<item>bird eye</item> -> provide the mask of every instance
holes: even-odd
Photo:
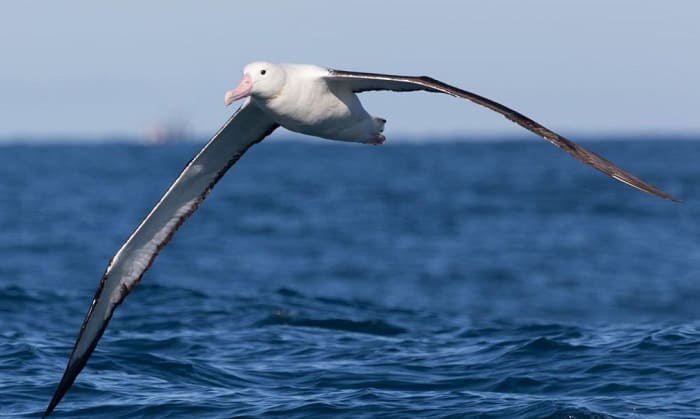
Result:
[[[266,70],[264,69],[263,68],[260,72],[261,75],[265,75],[266,74]]]

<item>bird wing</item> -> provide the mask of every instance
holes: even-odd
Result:
[[[235,162],[252,146],[261,141],[279,126],[258,107],[249,98],[187,165],[151,211],[111,259],[101,280],[83,323],[63,376],[44,415],[49,416],[86,364],[109,322],[115,309],[136,286],[163,246],[167,244],[181,224],[196,210],[216,183]]]
[[[329,81],[343,84],[351,89],[355,93],[378,90],[407,91],[415,91],[420,90],[443,93],[466,99],[501,114],[510,120],[545,139],[565,151],[578,160],[630,186],[655,196],[677,202],[680,200],[628,173],[598,155],[552,131],[542,125],[518,112],[492,100],[468,91],[463,90],[426,76],[419,77],[344,71],[331,69],[325,78]]]

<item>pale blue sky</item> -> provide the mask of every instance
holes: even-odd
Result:
[[[587,1],[534,0],[526,1],[351,1],[127,1],[111,2],[75,1],[51,2],[3,2],[0,13],[0,139],[21,136],[93,136],[141,134],[153,124],[182,116],[196,133],[211,135],[234,109],[223,107],[223,92],[236,85],[246,62],[261,59],[279,62],[305,62],[343,69],[431,76],[497,100],[568,136],[608,133],[700,133],[700,1],[591,0]],[[424,93],[368,93],[362,98],[371,114],[388,118],[387,137],[413,136],[518,134],[522,132],[502,117],[447,96]]]

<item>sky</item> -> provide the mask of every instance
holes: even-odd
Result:
[[[700,2],[693,0],[657,1],[635,0],[562,1],[558,0],[432,1],[181,1],[165,0],[105,2],[69,0],[58,2],[0,2],[0,139],[20,140],[41,137],[67,137],[90,140],[106,137],[142,135],[153,127],[179,121],[202,137],[214,133],[235,109],[223,107],[223,94],[238,83],[243,65],[254,60],[308,63],[339,69],[419,75],[428,75],[503,103],[565,135],[632,134],[700,134],[700,23]],[[387,119],[386,138],[455,136],[518,135],[523,130],[496,114],[455,98],[428,93],[386,93],[364,93],[361,99],[370,113]]]

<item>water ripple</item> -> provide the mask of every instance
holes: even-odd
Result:
[[[700,146],[670,139],[662,141],[590,144],[599,153],[688,201],[683,206],[657,201],[613,182],[536,141],[370,147],[336,144],[264,143],[253,148],[217,186],[198,212],[183,225],[135,290],[117,310],[99,346],[56,412],[56,417],[119,418],[183,417],[580,418],[696,417],[700,400],[700,290],[698,286],[700,202],[690,198],[700,195]],[[0,229],[0,417],[40,417],[58,381],[105,264],[200,145],[186,144],[157,147],[110,145],[7,147],[0,154]]]

